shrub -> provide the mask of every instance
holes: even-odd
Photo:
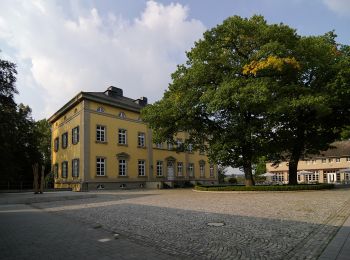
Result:
[[[287,191],[308,190],[315,190],[330,189],[334,188],[334,184],[304,184],[302,185],[281,185],[259,186],[199,186],[195,186],[195,190],[204,191]]]

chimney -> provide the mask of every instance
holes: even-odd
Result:
[[[119,88],[112,86],[111,86],[104,92],[105,94],[106,95],[112,97],[122,97],[123,95],[123,90]]]
[[[141,106],[146,106],[148,102],[146,97],[139,97],[141,98],[134,100],[136,101],[133,101]]]

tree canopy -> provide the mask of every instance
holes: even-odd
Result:
[[[11,184],[27,183],[30,188],[33,179],[32,170],[32,164],[36,162],[41,164],[45,164],[48,170],[50,169],[50,137],[51,135],[49,126],[46,120],[36,122],[32,119],[30,107],[22,104],[17,105],[14,100],[14,95],[18,93],[16,86],[16,67],[14,63],[0,59],[0,150],[0,188],[8,188]]]
[[[171,140],[178,131],[187,131],[190,135],[190,142],[201,148],[205,144],[210,160],[223,165],[243,168],[247,185],[253,185],[252,167],[262,155],[276,161],[287,158],[292,165],[303,156],[326,146],[338,137],[347,115],[349,106],[349,82],[348,72],[349,52],[347,46],[341,46],[336,43],[334,33],[328,33],[322,36],[300,37],[295,30],[284,24],[268,24],[262,16],[254,16],[249,19],[234,16],[227,19],[221,24],[205,32],[203,36],[187,54],[187,60],[185,64],[180,65],[172,75],[172,82],[161,100],[145,108],[142,113],[143,119],[148,122],[155,133],[155,141]],[[292,184],[296,179],[296,170],[292,169]]]

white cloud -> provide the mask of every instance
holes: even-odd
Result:
[[[350,15],[350,1],[348,0],[324,0],[324,2],[328,8],[329,8],[333,11],[339,14],[344,15]]]
[[[2,1],[2,7],[0,11],[0,43],[8,46],[18,66],[18,88],[20,92],[20,101],[32,106],[35,118],[48,117],[81,90],[86,91],[104,91],[107,86],[114,85],[124,89],[124,95],[134,98],[141,96],[147,96],[153,101],[160,98],[170,82],[170,75],[176,68],[176,64],[185,62],[185,51],[191,48],[194,41],[200,38],[205,29],[204,25],[200,21],[188,19],[188,8],[179,4],[163,5],[150,0],[139,17],[129,20],[122,18],[122,14],[111,12],[107,14],[100,14],[97,9],[87,9],[74,3],[73,17],[67,17],[68,11],[53,1],[9,1]]]

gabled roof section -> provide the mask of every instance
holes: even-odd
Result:
[[[147,98],[143,97],[137,99],[133,99],[123,96],[123,90],[112,86],[104,92],[81,92],[74,97],[53,115],[47,120],[51,123],[55,121],[73,107],[79,103],[84,100],[88,100],[103,104],[109,105],[117,108],[121,108],[127,110],[135,112],[139,112],[147,103]]]
[[[330,148],[325,151],[320,151],[320,154],[315,155],[311,155],[304,159],[310,159],[328,157],[350,157],[350,140],[345,140],[347,141],[339,141],[335,142],[330,145]]]

